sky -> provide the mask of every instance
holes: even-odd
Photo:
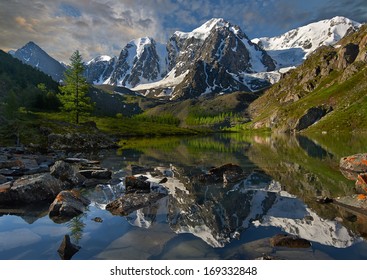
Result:
[[[56,59],[68,63],[72,53],[78,49],[86,62],[98,55],[118,55],[123,48],[129,41],[141,37],[149,36],[164,44],[175,31],[189,32],[213,17],[222,18],[234,24],[238,25],[249,38],[280,35],[290,30],[315,21],[331,18],[335,16],[344,16],[362,23],[367,22],[367,0],[223,0],[205,0],[199,1],[179,0],[61,0],[0,0],[0,49],[7,51],[20,48],[30,41],[34,42]]]

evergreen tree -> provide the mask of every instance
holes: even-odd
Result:
[[[82,56],[77,49],[72,55],[70,59],[70,67],[66,71],[64,75],[65,76],[64,85],[60,87],[60,91],[64,94],[60,95],[60,100],[63,106],[62,110],[70,113],[72,117],[78,125],[80,116],[84,116],[89,114],[92,110],[94,104],[91,103],[90,98],[86,96],[89,86],[86,79],[83,75],[84,71],[84,66],[82,60]]]

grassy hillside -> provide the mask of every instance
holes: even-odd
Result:
[[[322,47],[309,57],[300,67],[287,73],[283,79],[268,90],[259,98],[250,105],[249,112],[252,118],[252,122],[248,129],[270,128],[274,131],[294,131],[300,118],[305,115],[308,109],[323,106],[332,110],[313,125],[305,129],[305,133],[338,132],[363,132],[367,124],[367,66],[366,61],[367,45],[367,26],[363,26],[361,30],[346,37],[335,47]]]

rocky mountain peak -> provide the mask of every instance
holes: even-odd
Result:
[[[41,48],[34,42],[30,41],[24,46],[16,51],[11,53],[14,57],[20,60],[24,63],[32,66],[38,69],[51,76],[55,81],[59,81],[63,79],[63,72],[65,71],[65,67],[59,62],[50,56]]]

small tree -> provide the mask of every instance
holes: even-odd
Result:
[[[60,96],[60,100],[62,104],[62,110],[71,113],[72,118],[74,119],[78,125],[80,116],[84,115],[89,115],[90,111],[92,111],[94,104],[91,103],[90,98],[86,96],[89,88],[89,84],[87,83],[86,79],[83,75],[84,71],[84,65],[82,61],[82,56],[77,49],[72,55],[70,59],[70,67],[66,70],[64,75],[65,79],[64,81],[64,85],[60,87],[62,94]]]

